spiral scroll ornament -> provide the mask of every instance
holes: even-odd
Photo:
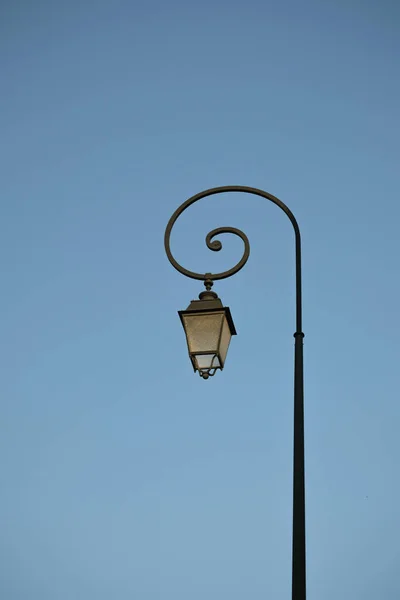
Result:
[[[206,237],[206,242],[208,249],[219,252],[222,248],[221,242],[212,238],[223,233],[232,233],[241,238],[244,244],[244,252],[242,258],[232,269],[219,273],[197,273],[186,269],[180,265],[172,255],[170,247],[170,238],[172,229],[179,216],[190,206],[200,199],[222,193],[233,192],[246,193],[264,198],[276,205],[285,213],[291,222],[295,233],[296,273],[296,335],[302,335],[302,299],[301,270],[301,238],[298,224],[291,210],[279,199],[266,191],[254,187],[232,185],[213,188],[203,191],[186,200],[174,213],[167,224],[164,240],[167,257],[176,270],[188,277],[206,282],[207,290],[212,285],[212,281],[223,279],[232,276],[243,268],[249,258],[250,248],[248,238],[241,230],[230,227],[222,227],[211,231]]]
[[[250,252],[250,246],[248,238],[244,232],[239,229],[232,227],[221,227],[214,229],[208,233],[205,240],[208,248],[215,252],[219,252],[223,247],[221,241],[213,238],[219,235],[229,233],[237,236],[244,242],[244,249],[242,257],[236,265],[230,269],[219,273],[198,273],[187,269],[180,265],[173,256],[170,247],[170,237],[173,226],[178,217],[189,205],[185,202],[171,218],[166,230],[165,237],[165,248],[168,258],[171,263],[179,272],[188,277],[199,280],[208,281],[214,281],[227,278],[235,274],[243,268],[249,258]]]

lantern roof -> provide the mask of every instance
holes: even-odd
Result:
[[[192,312],[211,312],[224,311],[230,328],[231,335],[237,335],[236,329],[233,321],[229,307],[224,307],[221,300],[215,292],[207,290],[200,293],[198,300],[192,300],[187,309],[178,313],[182,322],[182,315]]]

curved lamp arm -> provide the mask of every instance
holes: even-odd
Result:
[[[209,280],[213,281],[229,277],[241,270],[248,260],[250,252],[250,247],[248,239],[244,232],[238,229],[230,227],[223,227],[210,231],[206,237],[206,244],[209,249],[215,251],[219,251],[223,248],[221,242],[217,240],[212,241],[215,236],[224,233],[231,233],[236,235],[241,238],[244,243],[244,252],[242,258],[232,269],[219,273],[207,273],[203,274],[190,271],[181,266],[172,255],[170,247],[170,237],[173,226],[180,215],[190,206],[199,200],[208,196],[229,192],[241,192],[253,194],[264,198],[275,204],[283,210],[290,220],[293,226],[295,234],[296,274],[296,334],[302,334],[302,295],[301,272],[301,238],[298,224],[293,214],[290,210],[281,200],[269,193],[256,188],[244,186],[222,186],[203,191],[191,197],[187,200],[174,212],[169,221],[166,228],[164,240],[166,253],[171,264],[181,273],[188,277],[195,279],[204,281]]]

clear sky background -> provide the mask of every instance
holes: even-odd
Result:
[[[5,600],[194,600],[289,599],[291,583],[292,445],[294,298],[294,240],[290,222],[278,208],[260,198],[236,194],[207,198],[188,210],[175,227],[171,248],[184,267],[202,272],[230,268],[242,254],[241,240],[225,235],[223,252],[212,254],[203,243],[207,231],[220,226],[240,227],[252,243],[250,261],[238,275],[214,287],[230,308],[239,334],[232,342],[224,372],[205,382],[192,372],[178,315],[201,290],[201,284],[177,273],[164,256],[163,233],[170,215],[187,197],[211,186],[238,184],[263,188],[285,201],[297,217],[303,234],[305,359],[308,600],[398,600],[400,596],[399,503],[399,254],[399,61],[400,5],[396,0],[272,1],[137,2],[125,0],[3,1],[0,10],[1,229],[0,528],[0,597]]]

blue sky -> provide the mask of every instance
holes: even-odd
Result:
[[[187,197],[211,186],[238,184],[259,187],[281,198],[297,216],[303,237],[305,360],[308,600],[398,600],[399,460],[399,235],[399,4],[394,1],[344,1],[152,2],[105,1],[31,2],[3,2],[0,21],[1,125],[1,312],[0,445],[1,467],[0,526],[0,596],[6,600],[197,600],[289,598],[291,571],[292,419],[294,302],[294,252],[292,227],[283,213],[261,198],[229,194],[203,200],[186,212],[175,228],[171,248],[184,267],[202,272],[230,268],[241,255],[241,241],[225,235],[223,252],[214,255],[203,244],[207,231],[220,226],[240,227],[250,238],[251,256],[244,270],[214,287],[232,312],[238,332],[231,345],[224,372],[205,382],[192,373],[177,312],[198,295],[202,286],[174,271],[163,254],[163,231],[171,214]]]

